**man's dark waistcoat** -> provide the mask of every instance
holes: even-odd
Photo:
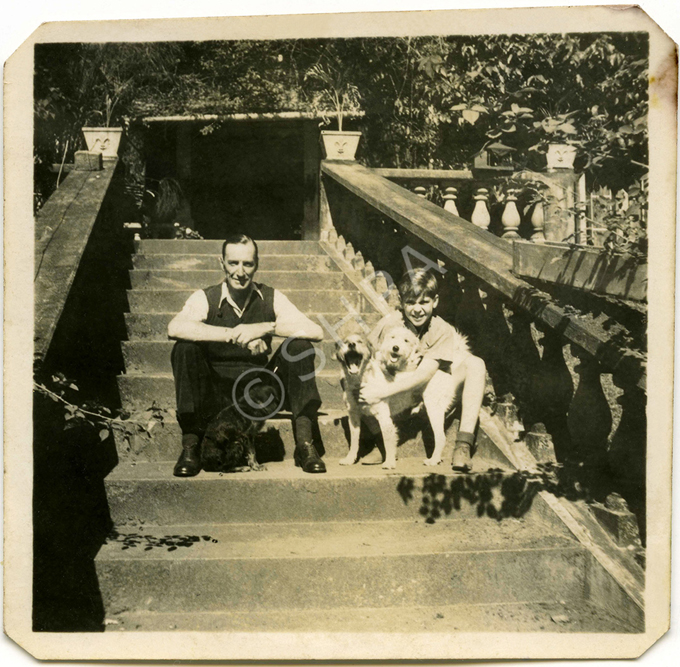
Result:
[[[254,290],[241,317],[236,314],[233,308],[225,299],[220,306],[220,300],[222,293],[222,283],[204,289],[207,298],[209,309],[206,324],[231,328],[235,327],[239,324],[253,324],[265,322],[275,322],[276,318],[274,310],[274,288],[261,284],[257,284],[263,299]],[[230,365],[239,366],[264,366],[267,362],[271,349],[272,335],[263,338],[267,345],[267,351],[261,354],[254,355],[248,350],[232,343],[207,342],[208,355],[210,360],[220,366]]]

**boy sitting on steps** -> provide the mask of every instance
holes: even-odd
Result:
[[[419,338],[423,357],[416,371],[397,378],[386,391],[366,386],[362,388],[360,398],[368,404],[374,404],[392,395],[425,387],[439,369],[452,375],[462,403],[460,424],[453,455],[452,469],[462,472],[470,472],[472,449],[486,383],[486,368],[483,360],[471,354],[467,346],[466,339],[456,329],[434,313],[439,301],[437,279],[432,273],[420,268],[405,274],[397,286],[400,297],[400,309],[383,317],[372,332],[368,340],[375,348],[379,346],[385,333],[394,327],[404,326],[414,332]]]

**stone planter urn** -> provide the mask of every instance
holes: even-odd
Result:
[[[116,159],[123,131],[123,127],[83,127],[82,129],[87,145],[89,152],[98,152],[102,154],[103,159]]]
[[[576,147],[568,144],[562,144],[552,143],[548,145],[546,157],[548,171],[559,169],[568,169],[573,170],[574,166],[574,162],[576,155]]]
[[[346,160],[351,161],[355,159],[355,156],[362,133],[357,131],[321,131],[321,137],[325,153],[325,159],[332,160]]]

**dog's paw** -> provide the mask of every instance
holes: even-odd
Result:
[[[442,461],[441,457],[437,458],[433,457],[432,458],[428,458],[423,461],[424,465],[429,466],[435,466],[439,465]]]
[[[354,465],[352,464],[356,463],[356,458],[349,455],[339,461],[339,464],[345,466],[350,465]]]
[[[392,461],[386,460],[382,465],[383,470],[384,469],[395,469],[396,467],[396,461]]]
[[[253,471],[266,471],[267,469],[266,465],[262,464],[251,464],[250,469]]]

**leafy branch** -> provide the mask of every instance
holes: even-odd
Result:
[[[132,438],[138,435],[150,438],[152,430],[158,425],[163,427],[167,410],[154,404],[143,411],[144,419],[134,418],[122,411],[120,416],[114,416],[110,408],[89,402],[85,402],[81,405],[69,401],[65,396],[66,390],[79,391],[78,386],[59,372],[51,377],[55,389],[50,389],[46,384],[33,380],[33,390],[43,395],[55,402],[63,405],[64,409],[63,417],[65,424],[64,431],[82,424],[87,424],[100,429],[98,433],[101,442],[105,441],[115,429],[120,432],[130,448]]]

